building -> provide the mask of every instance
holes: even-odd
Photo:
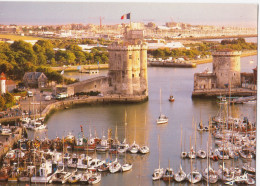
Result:
[[[147,45],[143,41],[144,34],[143,30],[131,30],[128,28],[126,28],[125,33],[125,39],[121,42],[115,42],[108,47],[109,55],[109,67],[108,80],[110,92],[113,94],[130,95],[144,95],[148,96],[147,75]]]
[[[241,95],[243,94],[251,95],[256,93],[256,84],[254,80],[254,73],[240,73],[240,58],[241,52],[229,50],[224,50],[212,52],[213,60],[213,70],[212,72],[208,69],[201,73],[194,73],[194,87],[193,96],[204,95],[214,95],[227,94],[230,88],[233,95],[237,94],[238,96],[238,91],[241,91]],[[248,90],[239,89],[244,88]],[[242,91],[246,92],[245,94]]]
[[[27,72],[24,74],[23,81],[26,87],[41,88],[46,87],[47,85],[48,78],[46,76],[43,72]]]

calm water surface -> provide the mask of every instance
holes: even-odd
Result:
[[[40,136],[47,135],[51,140],[57,136],[61,137],[69,132],[77,136],[80,131],[80,125],[83,125],[85,135],[89,136],[89,128],[94,133],[101,137],[102,130],[106,131],[109,129],[113,129],[113,135],[117,125],[119,139],[123,141],[125,128],[124,121],[124,112],[127,111],[127,141],[131,144],[134,140],[141,145],[147,144],[150,148],[150,154],[146,155],[135,155],[127,154],[127,160],[133,163],[133,168],[130,172],[102,175],[101,185],[168,185],[162,181],[152,181],[152,174],[154,169],[158,167],[159,153],[160,151],[161,167],[167,168],[170,159],[170,165],[176,172],[181,162],[180,154],[181,152],[181,126],[183,129],[183,148],[187,150],[196,143],[197,150],[200,148],[206,150],[206,142],[208,139],[208,133],[197,133],[195,138],[195,133],[192,124],[193,119],[197,123],[201,119],[204,123],[208,123],[208,118],[217,114],[219,107],[215,100],[201,99],[192,100],[191,96],[193,88],[193,77],[195,72],[201,72],[207,68],[212,69],[212,63],[197,65],[197,68],[162,68],[154,67],[148,68],[149,101],[138,104],[117,104],[95,105],[74,108],[57,112],[51,116],[47,123],[48,127],[48,131],[35,134]],[[232,115],[239,117],[247,116],[252,121],[256,121],[256,104],[245,104],[232,107]],[[256,67],[257,56],[241,57],[241,72],[252,72],[252,69]],[[157,125],[156,120],[160,112],[160,88],[162,91],[162,112],[166,114],[169,118],[169,123],[165,125]],[[64,75],[76,78],[83,80],[94,76],[72,72]],[[193,167],[197,167],[201,172],[206,166],[206,160],[198,160],[193,162]],[[181,160],[184,170],[188,175],[191,166],[189,160]],[[115,155],[103,154],[97,154],[98,157],[105,159],[115,159]],[[231,160],[226,161],[228,166],[234,163],[238,165],[242,165],[242,160],[235,161]],[[170,94],[174,94],[175,102],[171,103],[167,100]],[[102,70],[99,75],[106,75],[108,70]],[[218,162],[212,162],[214,168],[218,167]],[[120,160],[123,164],[124,156],[119,156]],[[160,136],[160,145],[158,145],[158,136]],[[252,160],[252,165],[255,165],[255,160]],[[248,63],[251,59],[255,63]],[[206,185],[206,183],[201,183],[197,185]],[[188,183],[184,183],[181,185],[188,185]]]

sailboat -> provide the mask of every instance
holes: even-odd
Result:
[[[164,124],[168,123],[168,117],[166,115],[162,114],[161,103],[161,88],[160,91],[160,114],[157,120],[157,124]]]
[[[120,143],[117,150],[119,154],[120,153],[125,153],[129,148],[129,146],[126,142],[126,131],[127,121],[126,123],[127,114],[125,110],[125,137],[123,143]]]
[[[160,168],[160,138],[158,135],[158,144],[159,158],[159,168],[154,170],[154,172],[152,176],[152,178],[154,181],[157,180],[161,179],[163,175],[164,170],[162,169],[164,168]]]
[[[142,154],[146,154],[150,152],[150,150],[148,146],[145,145],[143,146],[139,149],[140,154],[141,153]],[[146,114],[145,116],[145,126],[146,124]]]
[[[110,173],[115,173],[120,171],[122,166],[121,165],[118,161],[116,157],[116,160],[113,162],[112,163],[109,168]]]
[[[128,171],[132,169],[132,163],[127,163],[126,160],[126,151],[125,153],[125,161],[123,165],[122,166],[122,170],[123,172]]]
[[[134,141],[132,145],[130,146],[129,150],[132,154],[136,154],[139,150],[139,145],[135,143],[137,142],[135,142],[136,136],[136,111],[135,114],[135,132]]]
[[[166,169],[162,177],[163,181],[170,181],[168,182],[173,181],[174,177],[174,172],[172,168],[170,168],[170,159],[169,162],[169,167],[167,168]]]
[[[182,166],[180,163],[180,169],[179,170],[174,176],[175,181],[180,182],[184,181],[186,178],[186,173],[183,171]]]
[[[186,178],[186,174],[182,169],[182,160],[181,158],[180,168],[178,172],[174,174],[174,178],[177,182],[181,182],[185,180]],[[182,126],[181,129],[181,152],[183,152],[182,149]]]

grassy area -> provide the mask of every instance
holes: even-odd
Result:
[[[10,34],[0,34],[0,38],[3,38],[13,40],[35,40],[44,39],[42,38],[30,36],[25,36]]]

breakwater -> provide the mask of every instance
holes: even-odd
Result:
[[[102,97],[95,96],[85,97],[83,97],[78,99],[76,97],[63,100],[48,104],[42,112],[43,113],[39,114],[31,115],[31,117],[36,117],[34,118],[42,117],[46,117],[48,116],[57,110],[60,110],[70,108],[74,106],[80,105],[99,104],[119,103],[130,103],[128,104],[135,103],[139,103],[144,102],[148,100],[148,96],[140,95],[141,96],[136,95],[134,96],[114,95],[106,95]],[[17,121],[22,117],[17,116],[15,117],[2,118],[1,117],[0,122],[10,122]]]
[[[157,61],[155,62],[148,62],[148,66],[153,67],[173,67],[188,68],[195,68],[196,66],[196,64],[194,63],[183,63],[167,62],[163,62]]]
[[[230,93],[232,97],[233,96],[240,96],[238,97],[245,96],[255,96],[257,92],[256,90],[253,90],[241,88],[236,88],[238,89],[232,89],[231,93],[226,89],[221,89],[203,90],[196,90],[192,92],[192,96],[193,98],[197,97],[202,98],[206,97],[205,98],[221,96],[229,96]]]

